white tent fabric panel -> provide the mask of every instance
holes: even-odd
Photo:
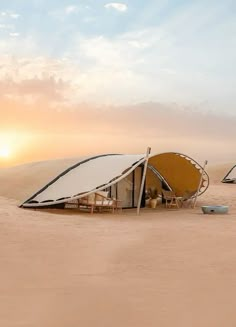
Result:
[[[227,179],[236,179],[236,165],[230,172],[227,176]]]
[[[145,160],[143,153],[142,155],[109,155],[92,158],[85,162],[70,170],[50,184],[46,188],[30,199],[30,201],[34,201],[46,203],[48,201],[52,201],[56,203],[64,198],[72,198],[79,194],[91,192],[97,188],[104,186],[121,175],[126,169],[130,169],[132,172],[132,166],[138,162],[140,163]],[[27,206],[27,202],[23,206]]]
[[[232,167],[223,179],[222,182],[225,183],[232,183],[236,184],[236,165]]]

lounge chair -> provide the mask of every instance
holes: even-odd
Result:
[[[92,213],[97,209],[100,211],[102,211],[102,209],[111,209],[113,214],[117,206],[116,200],[108,197],[108,192],[103,191],[99,191],[95,193],[93,193],[79,200],[79,208],[82,207],[90,208],[90,213]]]
[[[177,197],[173,191],[169,191],[162,189],[163,200],[164,198],[166,208],[170,208],[173,207],[179,208],[179,197]]]
[[[189,207],[193,208],[195,196],[193,195],[196,195],[197,191],[187,191],[189,190],[185,191],[182,198],[180,198],[179,203],[180,203],[180,207]]]

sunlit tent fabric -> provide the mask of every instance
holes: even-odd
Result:
[[[124,207],[136,207],[139,195],[144,163],[146,159],[144,154],[131,155],[121,154],[108,154],[88,158],[79,162],[68,169],[64,171],[33,195],[20,206],[25,207],[40,207],[53,206],[70,201],[70,200],[82,198],[87,195],[102,190],[108,190],[111,196],[121,199]],[[152,155],[149,157],[147,173],[143,193],[143,198],[145,195],[145,190],[149,187],[156,187],[160,196],[162,187],[175,191],[178,196],[183,195],[186,190],[193,191],[197,191],[201,177],[203,168],[195,161],[185,155],[171,152],[162,154]],[[200,193],[204,192],[208,186],[209,182],[208,176],[204,171],[204,176],[202,184],[200,188]]]
[[[232,167],[223,179],[222,182],[225,183],[235,183],[236,185],[236,165]]]
[[[149,162],[149,168],[153,168],[163,177],[156,181],[156,175],[154,169],[147,169],[147,187],[155,184],[157,186],[159,195],[161,193],[161,189],[163,186],[163,180],[167,186],[167,187],[164,184],[164,188],[168,188],[175,191],[176,196],[182,196],[187,191],[193,192],[197,191],[200,181],[202,172],[203,172],[203,176],[200,187],[199,194],[205,192],[209,184],[209,177],[200,165],[193,159],[183,154],[170,152],[159,154],[150,157]]]

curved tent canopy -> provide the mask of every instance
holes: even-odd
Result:
[[[129,176],[137,169],[143,166],[146,159],[144,155],[107,154],[89,158],[79,162],[63,172],[23,203],[21,207],[37,207],[54,206],[58,204],[67,202],[74,199],[78,199],[97,191],[106,189],[120,182]],[[202,171],[202,167],[192,159],[184,155],[170,152],[156,155],[149,156],[149,162],[146,179],[146,188],[153,185],[158,186],[161,195],[161,188],[173,189],[179,197],[187,190],[193,191],[198,189]],[[200,193],[204,192],[208,186],[209,182],[208,175],[204,172],[203,184],[202,182]],[[141,173],[139,180],[141,184]]]
[[[187,191],[192,192],[196,191],[197,192],[202,173],[203,173],[202,183],[199,191],[199,195],[206,191],[209,184],[209,178],[207,174],[199,164],[193,159],[183,154],[177,153],[169,152],[156,155],[150,157],[149,161],[149,165],[153,166],[165,180],[168,187],[167,189],[173,190],[177,196],[182,196]],[[154,184],[155,177],[149,168],[147,172],[147,181],[148,187]],[[161,188],[166,188],[166,186],[163,187],[162,181],[160,180],[159,188],[157,193],[161,194]]]
[[[102,190],[116,183],[120,180],[124,178],[145,160],[144,155],[131,155],[109,154],[89,158],[76,164],[60,174],[53,180],[22,204],[23,207],[40,207],[62,203],[64,203],[72,199],[78,199],[95,192],[99,190]]]
[[[223,179],[222,182],[223,183],[236,183],[236,165],[232,167]]]

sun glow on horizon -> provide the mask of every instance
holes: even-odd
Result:
[[[0,157],[3,158],[7,158],[9,157],[11,153],[10,149],[8,145],[3,145],[5,146],[1,146],[0,149]]]

